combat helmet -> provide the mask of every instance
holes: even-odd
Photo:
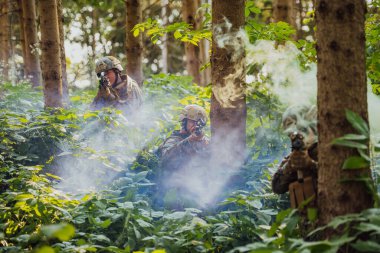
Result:
[[[106,56],[101,58],[96,61],[96,68],[95,70],[97,74],[101,73],[102,72],[107,71],[111,69],[116,69],[120,71],[123,71],[123,67],[121,66],[121,62],[116,58],[112,56]]]
[[[205,124],[207,121],[207,115],[205,109],[198,105],[192,104],[191,105],[187,105],[182,111],[180,115],[180,121],[185,120],[183,119],[188,119],[196,121],[202,120]]]

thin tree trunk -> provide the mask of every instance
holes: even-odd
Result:
[[[203,39],[199,44],[199,51],[200,67],[208,63],[209,63],[210,59],[209,53],[210,47],[210,41]],[[205,86],[211,83],[211,68],[209,67],[200,72],[201,78],[201,85],[204,86]],[[209,3],[209,1],[207,0],[205,0],[205,3]],[[202,1],[198,1],[200,2],[199,5],[202,5]],[[202,17],[198,18],[201,20],[204,18]]]
[[[66,64],[66,59],[64,41],[64,29],[63,25],[64,21],[64,17],[62,11],[62,0],[57,0],[57,4],[58,24],[59,28],[60,46],[61,67],[62,69],[62,89],[63,101],[65,105],[69,105],[69,90],[67,77]]]
[[[162,36],[162,72],[166,74],[168,73],[168,41],[167,43],[168,37],[166,33]],[[161,0],[161,7],[162,7],[161,11],[161,15],[163,22],[163,26],[166,26],[168,22],[168,0]]]
[[[297,29],[296,15],[295,6],[296,5],[295,0],[274,0],[273,5],[273,16],[274,22],[279,22],[281,21],[289,23],[293,28]],[[294,35],[295,40],[297,35]]]
[[[8,0],[0,0],[0,67],[1,73],[4,79],[7,80],[9,79],[9,57],[10,59],[9,51],[10,53],[9,28],[10,24],[9,19],[9,5]]]
[[[304,13],[303,0],[298,0],[298,4],[297,2],[298,8],[299,22],[299,26],[297,30],[297,38],[300,39],[304,39],[304,36],[302,28],[304,19]]]
[[[26,73],[26,66],[27,66],[25,61],[26,55],[26,50],[25,37],[24,20],[23,15],[24,17],[22,5],[22,0],[18,0],[17,2],[18,10],[19,23],[20,41],[21,46],[24,65],[24,70],[23,68],[24,77]]]
[[[32,87],[37,87],[41,85],[42,81],[41,80],[41,72],[40,61],[38,53],[36,49],[38,42],[37,32],[36,15],[36,6],[34,0],[30,0],[28,1],[22,1],[23,15],[24,29],[25,37],[24,35],[25,41],[25,45],[26,53],[24,57],[24,63],[26,66],[26,71],[25,76],[32,81]]]
[[[246,142],[246,113],[245,90],[245,75],[244,46],[242,40],[238,35],[238,31],[244,26],[244,0],[236,0],[232,9],[230,0],[222,0],[218,1],[212,1],[212,11],[213,9],[212,22],[213,32],[211,61],[212,67],[211,71],[212,75],[212,86],[211,109],[210,115],[211,123],[212,142],[219,148],[217,152],[222,151],[226,153],[221,154],[221,158],[227,159],[226,163],[230,164],[234,163],[241,164],[244,158]],[[227,42],[224,47],[219,47],[218,44],[222,36]],[[230,28],[226,26],[226,18],[233,27]],[[235,44],[241,44],[237,48]]]
[[[142,36],[140,33],[138,37],[134,37],[131,31],[136,24],[141,23],[142,19],[142,11],[141,2],[137,0],[126,0],[126,46],[127,66],[126,64],[127,74],[130,76],[141,86],[143,81],[142,62],[142,50],[143,52],[142,43]]]
[[[97,78],[95,74],[95,70],[96,52],[96,40],[95,35],[97,32],[99,28],[98,25],[98,14],[96,8],[93,8],[93,9],[91,13],[92,17],[91,22],[91,39],[90,43],[91,47],[91,52],[89,55],[90,59],[89,70],[89,74],[91,78],[91,83],[97,83]]]
[[[273,17],[275,22],[283,21],[288,23],[295,27],[296,27],[295,17],[295,0],[274,0],[273,5]]]
[[[45,107],[63,107],[62,86],[62,70],[61,65],[60,42],[58,22],[57,4],[57,0],[39,0],[40,25],[41,31],[41,40],[42,62],[42,74],[44,85]]]
[[[318,70],[317,74],[318,82],[318,121],[319,143],[318,150],[319,154],[318,195],[319,218],[320,224],[327,224],[335,216],[358,212],[373,206],[373,200],[364,183],[355,181],[361,177],[371,177],[369,168],[357,170],[343,170],[342,166],[345,159],[353,155],[358,155],[355,149],[331,145],[331,141],[346,134],[355,132],[345,117],[345,109],[349,109],[357,113],[367,120],[368,116],[367,107],[367,94],[365,60],[365,39],[364,26],[366,6],[364,0],[318,0],[316,7],[316,19],[318,28],[316,33],[317,43]],[[342,182],[342,180],[353,180],[348,182]]]
[[[189,75],[193,77],[195,83],[199,85],[201,84],[201,77],[199,69],[200,69],[199,54],[199,48],[191,43],[186,43],[185,46],[186,65],[186,69]],[[198,8],[197,1],[193,0],[182,0],[182,17],[185,22],[193,26],[194,29],[197,29],[197,23],[195,17],[196,11]]]

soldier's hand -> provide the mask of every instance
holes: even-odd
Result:
[[[102,98],[106,99],[110,97],[111,93],[109,88],[104,86],[101,86],[99,90],[99,93]]]
[[[204,137],[204,133],[202,132],[198,135],[194,133],[196,132],[194,132],[188,137],[189,139],[189,141],[194,142],[198,142],[203,141]]]

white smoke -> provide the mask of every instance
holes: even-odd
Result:
[[[280,101],[286,106],[299,105],[308,105],[315,104],[316,102],[317,91],[316,64],[311,63],[308,70],[302,70],[298,58],[302,53],[292,42],[287,42],[283,45],[278,45],[273,41],[268,41],[262,40],[258,41],[254,44],[250,44],[247,37],[246,40],[246,44],[247,54],[246,59],[248,65],[254,64],[261,67],[261,72],[264,76],[269,77],[270,83],[263,84],[268,87],[273,94],[277,95]],[[250,79],[255,78],[251,76]]]
[[[367,89],[368,109],[369,119],[369,123],[371,134],[371,138],[373,143],[378,143],[380,140],[380,118],[378,115],[378,108],[380,108],[380,97],[372,92],[372,87],[369,81],[368,84]]]

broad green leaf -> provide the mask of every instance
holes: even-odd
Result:
[[[380,244],[379,244],[376,242],[368,240],[366,241],[365,241],[360,240],[351,245],[355,248],[355,249],[361,252],[380,252]]]
[[[368,149],[367,145],[357,142],[348,140],[344,140],[344,139],[337,138],[332,141],[332,144],[337,145],[348,147],[362,149]]]
[[[367,140],[368,138],[368,137],[364,135],[354,134],[347,134],[339,138],[336,139],[347,140]]]
[[[356,130],[360,133],[366,136],[369,136],[369,128],[367,122],[363,120],[361,116],[354,112],[350,110],[346,109],[346,117],[347,119]]]
[[[111,219],[106,219],[106,220],[102,222],[100,226],[103,228],[108,228],[111,223]]]
[[[178,38],[182,37],[182,35],[180,31],[178,30],[177,29],[174,33],[174,35],[175,39],[180,39]]]
[[[90,112],[86,113],[83,115],[84,120],[85,120],[92,117],[98,117],[98,114]]]
[[[308,220],[312,221],[312,222],[316,221],[317,217],[318,217],[317,213],[317,209],[315,208],[307,208],[307,214]]]
[[[75,229],[73,225],[65,223],[59,223],[61,224],[46,225],[41,227],[41,230],[47,237],[52,238],[56,238],[62,241],[67,241],[71,239],[74,235],[75,233]]]
[[[135,29],[133,32],[133,36],[136,37],[138,36],[140,31],[138,30],[140,29]]]
[[[52,247],[48,246],[42,246],[44,247],[39,248],[34,252],[38,253],[55,253],[55,251]]]
[[[369,165],[370,165],[368,161],[362,157],[357,156],[353,156],[346,159],[343,165],[343,169],[359,169],[369,167]]]

